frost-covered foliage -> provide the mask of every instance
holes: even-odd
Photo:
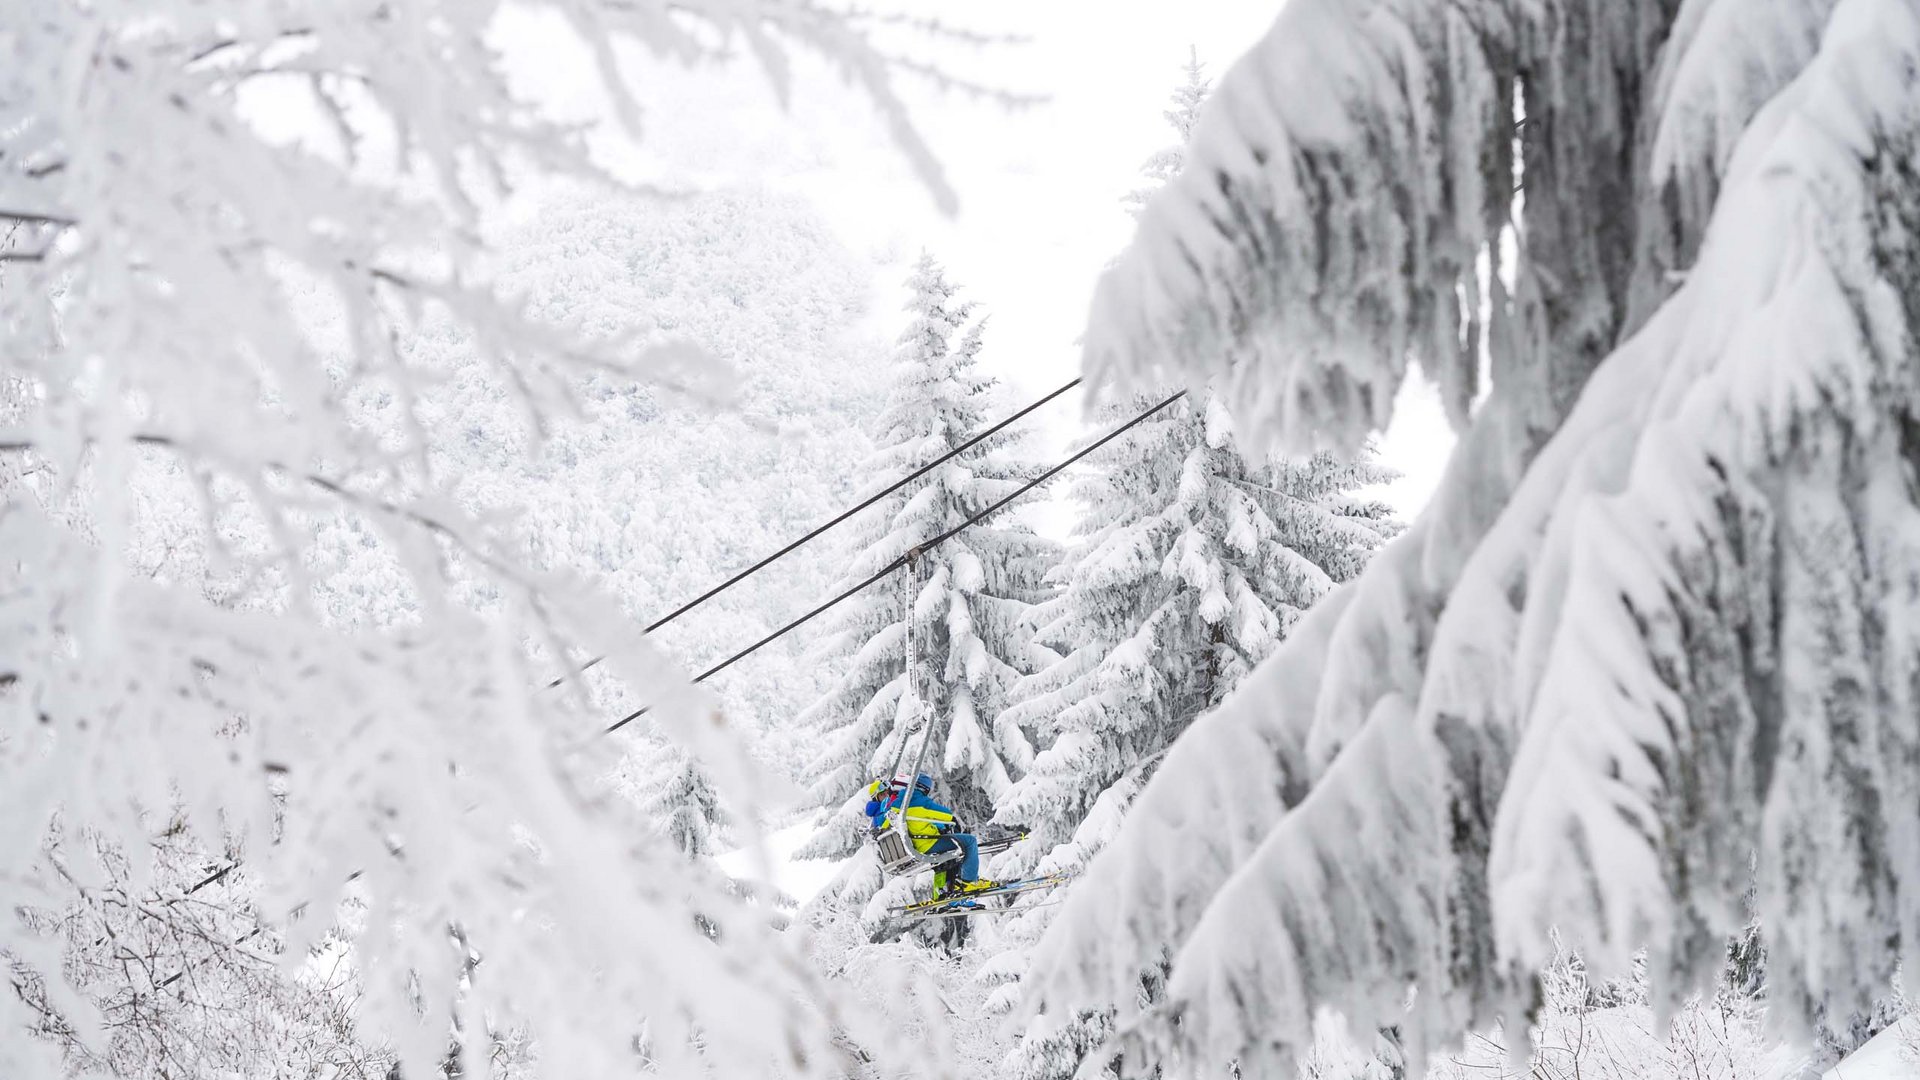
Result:
[[[1802,1078],[1821,1075],[1834,1068],[1884,1032],[1916,1014],[1916,1005],[1906,992],[1905,972],[1897,972],[1892,985],[1883,988],[1867,1011],[1854,1010],[1843,1014],[1821,1013],[1815,1026],[1812,1050],[1797,1071]],[[1764,978],[1765,954],[1756,934],[1753,950],[1754,967]],[[1920,1064],[1920,1051],[1910,1057],[1915,1063]]]
[[[1064,589],[1032,614],[1040,642],[1062,658],[1020,683],[1003,722],[1039,732],[1047,747],[999,806],[998,818],[1031,834],[1005,858],[1010,873],[1078,871],[1109,836],[1135,789],[1194,717],[1219,704],[1249,669],[1269,655],[1308,608],[1339,583],[1352,579],[1396,529],[1387,506],[1354,493],[1391,475],[1372,463],[1348,464],[1322,453],[1303,463],[1250,464],[1232,447],[1229,421],[1216,403],[1182,401],[1130,430],[1096,457],[1072,490],[1080,512],[1077,545],[1055,574]],[[1090,834],[1075,839],[1103,796],[1120,785]],[[1111,421],[1140,412],[1138,399],[1103,411]]]
[[[81,837],[53,846],[38,871],[57,906],[25,910],[21,917],[40,938],[41,964],[16,954],[10,973],[34,1033],[62,1049],[75,1075],[152,1078],[251,1076],[383,1076],[391,1063],[391,1054],[359,1037],[353,1015],[359,987],[339,939],[322,941],[288,973],[282,970],[283,941],[250,904],[255,885],[230,852],[204,852],[177,821],[155,831],[153,872],[144,886],[136,885],[125,853]],[[70,1017],[99,1017],[97,1033],[76,1025]]]
[[[1185,146],[1192,133],[1210,89],[1197,49],[1190,48],[1189,59],[1183,70],[1186,79],[1172,93],[1169,108],[1162,114],[1177,136],[1177,141],[1151,155],[1141,167],[1144,182],[1121,200],[1129,213],[1137,217],[1165,184],[1179,174],[1185,163]]]
[[[1684,1002],[1670,1018],[1655,1014],[1645,965],[1637,962],[1628,976],[1610,980],[1593,980],[1580,956],[1563,950],[1541,973],[1542,1003],[1522,1048],[1525,1063],[1515,1064],[1514,1050],[1499,1028],[1471,1034],[1458,1051],[1434,1057],[1426,1071],[1427,1080],[1483,1080],[1487,1078],[1530,1077],[1534,1080],[1575,1080],[1587,1076],[1624,1077],[1646,1080],[1773,1080],[1789,1073],[1794,1062],[1793,1049],[1764,1030],[1764,999],[1751,988],[1727,981]]]
[[[1000,876],[1080,872],[1117,830],[1127,809],[1167,750],[1197,715],[1219,704],[1249,669],[1269,655],[1308,607],[1359,572],[1367,557],[1398,530],[1385,505],[1354,494],[1392,476],[1369,461],[1350,465],[1325,452],[1299,462],[1246,458],[1234,445],[1231,421],[1212,398],[1191,394],[1127,431],[1087,462],[1070,492],[1078,511],[1075,546],[1054,573],[1063,591],[1032,613],[1040,643],[1057,651],[1061,659],[1018,684],[1005,721],[1039,732],[1046,747],[999,807],[999,820],[1028,829],[1029,837],[993,864]],[[1102,1012],[1039,1037],[1023,1039],[1008,1067],[1027,1078],[1070,1076],[1110,1022]],[[1152,156],[1143,169],[1150,186],[1128,196],[1136,206],[1181,168],[1182,150],[1207,89],[1194,57],[1166,115],[1181,142]],[[1002,983],[994,1008],[1010,1008],[1027,952],[1053,912],[1047,906],[1015,918],[1006,937],[1010,947],[982,973]],[[1104,407],[1097,414],[1102,432],[1139,414],[1165,395],[1154,392]]]
[[[1920,1014],[1910,1014],[1890,1028],[1883,1031],[1847,1057],[1845,1061],[1821,1074],[1822,1080],[1907,1080],[1920,1065]]]
[[[525,299],[529,315],[606,334],[685,335],[729,365],[731,398],[723,410],[689,408],[660,389],[594,375],[579,384],[584,416],[529,447],[510,385],[493,377],[464,339],[420,341],[420,359],[446,368],[449,388],[428,417],[466,505],[487,510],[518,508],[513,528],[535,566],[588,573],[636,620],[649,624],[856,500],[871,441],[846,415],[869,415],[879,407],[883,346],[853,333],[867,318],[872,267],[846,251],[814,213],[794,197],[733,190],[662,201],[588,189],[554,193],[520,215],[497,239],[500,283]],[[656,641],[695,671],[757,638],[819,599],[841,572],[830,551],[816,544],[795,552],[660,630]],[[779,734],[826,685],[785,641],[715,680],[728,713]],[[615,682],[596,688],[615,717],[644,702]]]
[[[1196,128],[1187,168],[1144,213],[1136,243],[1102,283],[1086,345],[1090,370],[1138,387],[1169,376],[1212,380],[1249,435],[1352,446],[1384,422],[1410,358],[1435,377],[1463,434],[1440,491],[1411,529],[1301,621],[1275,655],[1175,746],[1042,945],[1033,978],[1053,1012],[1120,1004],[1126,1043],[1270,1073],[1306,1050],[1315,1008],[1337,1004],[1358,1031],[1397,1025],[1415,1056],[1525,1012],[1557,927],[1601,975],[1623,975],[1644,946],[1662,1015],[1713,981],[1756,864],[1773,1018],[1788,1024],[1869,1007],[1900,959],[1920,952],[1920,577],[1915,486],[1920,259],[1920,10],[1906,0],[1583,0],[1476,2],[1294,0],[1266,39],[1228,74]],[[1165,1002],[1143,1017],[1126,1007],[1137,972],[1173,953]]]
[[[1357,465],[1324,453],[1296,462],[1241,454],[1227,412],[1207,395],[1192,394],[1128,429],[1081,467],[1069,494],[1077,510],[1076,545],[1051,575],[1062,591],[1030,614],[1038,642],[1060,658],[1018,684],[1003,722],[1040,733],[1047,747],[999,806],[999,820],[1027,828],[1030,837],[1001,861],[1010,873],[1078,871],[1105,840],[1143,778],[1194,716],[1219,704],[1246,671],[1269,655],[1304,611],[1337,584],[1354,578],[1368,556],[1398,530],[1385,504],[1355,495],[1356,490],[1392,479],[1365,454]],[[1165,116],[1180,141],[1150,157],[1142,169],[1148,183],[1125,200],[1137,207],[1182,168],[1184,147],[1208,90],[1196,55]],[[1165,395],[1155,391],[1097,409],[1096,426],[1102,434],[1140,414]],[[1104,794],[1118,785],[1092,835],[1071,843]]]
[[[822,898],[855,906],[881,895],[878,865],[865,848],[867,783],[895,768],[904,739],[913,732],[907,761],[919,745],[921,701],[930,706],[933,742],[921,768],[939,778],[938,796],[965,823],[984,824],[1032,759],[1031,732],[1002,719],[1011,685],[1040,664],[1024,616],[1047,592],[1041,581],[1058,548],[1015,521],[989,519],[922,553],[916,571],[906,569],[837,608],[820,650],[836,658],[836,684],[801,717],[821,742],[808,771],[812,798],[828,817],[799,857],[841,859],[859,852]],[[886,403],[873,427],[876,452],[864,473],[879,480],[908,475],[966,441],[1005,411],[991,378],[975,370],[984,328],[931,257],[923,257],[909,282],[911,323],[901,336]],[[845,584],[858,583],[1003,499],[1043,470],[1020,452],[1015,433],[999,433],[877,504],[854,526]],[[909,671],[906,658],[909,612],[916,665]]]
[[[28,389],[0,438],[11,479],[0,516],[0,944],[50,989],[67,981],[17,913],[64,909],[47,873],[52,825],[125,855],[128,896],[152,889],[151,822],[177,808],[196,835],[230,837],[259,887],[252,908],[296,960],[327,934],[348,898],[366,906],[351,946],[368,1037],[392,1042],[408,1076],[430,1076],[458,1031],[464,1072],[476,1075],[488,1025],[531,1032],[549,1076],[836,1072],[835,1000],[765,920],[602,789],[617,749],[579,686],[540,691],[570,656],[597,654],[727,792],[764,791],[723,712],[602,593],[526,559],[504,514],[467,510],[436,416],[456,406],[418,335],[460,336],[483,361],[533,444],[582,411],[581,381],[648,384],[684,403],[726,398],[726,379],[697,349],[642,330],[611,338],[533,317],[489,280],[483,215],[509,176],[589,175],[579,136],[512,98],[489,31],[502,4],[335,2],[90,5],[28,0],[0,19],[0,378]],[[800,3],[554,3],[594,53],[606,91],[638,129],[617,62],[710,62],[747,47],[777,85],[794,48],[819,53],[866,89],[939,196],[946,193],[888,87],[889,67],[846,18]],[[35,1017],[17,993],[0,996],[0,1074],[31,1079],[62,1074],[62,1046],[14,1036]],[[172,518],[199,523],[159,569],[130,558],[142,529]],[[89,1054],[111,1053],[84,994],[51,998]],[[328,589],[366,571],[353,605],[384,606],[372,620],[341,626]],[[311,307],[329,312],[342,340],[316,340]],[[164,480],[133,490],[142,469]]]
[[[984,1010],[985,990],[974,976],[983,954],[975,949],[947,950],[904,941],[871,944],[859,920],[839,917],[829,904],[810,909],[803,924],[810,956],[826,975],[847,990],[884,1030],[892,1031],[918,1051],[910,1069],[902,1071],[883,1060],[864,1062],[849,1073],[847,1080],[977,1080],[1000,1076],[999,1059],[1004,1050],[1000,1018]]]
[[[1843,1017],[1823,1017],[1817,1028],[1813,1054],[1800,1071],[1802,1077],[1825,1073],[1877,1037],[1915,1014],[1915,1004],[1905,995],[1903,986],[1896,984],[1888,995],[1877,1000],[1869,1012],[1852,1012]],[[1920,1042],[1916,1042],[1908,1059],[1920,1065]]]
[[[676,847],[689,857],[700,858],[719,854],[726,849],[720,842],[724,837],[719,828],[719,798],[711,782],[690,755],[670,746],[655,749],[656,762],[651,762],[649,783],[641,786],[638,793],[649,815]]]
[[[1071,492],[1080,509],[1076,545],[1055,573],[1063,592],[1034,610],[1039,642],[1056,650],[1061,658],[1015,686],[1015,701],[1001,721],[1036,731],[1045,748],[999,806],[998,820],[1025,828],[1030,835],[993,864],[998,877],[1080,872],[1120,829],[1129,807],[1174,742],[1196,717],[1221,703],[1251,667],[1268,657],[1309,607],[1360,571],[1368,557],[1398,530],[1385,506],[1354,493],[1391,475],[1372,463],[1347,464],[1323,452],[1300,464],[1281,461],[1252,466],[1231,446],[1229,424],[1217,404],[1183,401],[1129,431],[1097,456]],[[1007,938],[1019,955],[1003,956],[984,974],[1007,984],[994,1007],[1008,1007],[1027,951],[1051,920],[1051,907],[1014,919]],[[1091,1040],[1064,1032],[1044,1042],[1023,1041],[1017,1076],[1069,1077],[1079,1063],[1056,1052],[1062,1039],[1078,1050]],[[1102,412],[1136,414],[1146,405],[1137,400]]]

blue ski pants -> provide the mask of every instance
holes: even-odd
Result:
[[[956,845],[963,851],[963,857],[959,867],[959,877],[963,882],[978,881],[980,857],[977,838],[971,833],[953,833],[939,839],[927,850],[931,855],[953,850]]]

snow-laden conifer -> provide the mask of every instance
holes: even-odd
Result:
[[[1172,93],[1168,108],[1161,114],[1177,135],[1177,141],[1151,155],[1141,166],[1143,182],[1121,199],[1122,205],[1136,217],[1146,206],[1153,195],[1180,172],[1185,162],[1185,147],[1210,90],[1210,84],[1196,48],[1190,47],[1188,61],[1183,69],[1185,79]]]
[[[1094,456],[1070,493],[1080,512],[1076,545],[1055,575],[1063,590],[1034,610],[1038,643],[1057,651],[1061,659],[1018,684],[1002,723],[1039,733],[1046,747],[998,808],[1001,822],[1026,827],[1030,837],[1007,854],[1001,866],[1010,874],[1080,870],[1117,826],[1129,797],[1192,719],[1219,704],[1249,669],[1270,654],[1304,612],[1338,584],[1352,578],[1397,528],[1387,507],[1356,492],[1392,476],[1370,462],[1347,464],[1324,452],[1304,462],[1251,463],[1233,446],[1229,421],[1218,404],[1192,394],[1132,429]],[[1101,410],[1101,423],[1120,423],[1152,404],[1142,399]],[[1117,803],[1096,816],[1093,809],[1108,793]]]
[[[1772,1017],[1788,1022],[1869,1009],[1899,961],[1920,954],[1920,727],[1913,452],[1920,233],[1920,10],[1905,0],[1583,0],[1549,4],[1297,0],[1229,75],[1195,132],[1189,168],[1146,209],[1134,245],[1101,285],[1086,349],[1094,373],[1211,380],[1248,434],[1352,446],[1385,422],[1410,358],[1437,379],[1462,438],[1428,511],[1173,748],[1035,958],[1039,996],[1058,1012],[1132,1003],[1136,972],[1173,952],[1164,1003],[1120,1025],[1136,1049],[1180,1051],[1261,1074],[1290,1070],[1320,1006],[1340,1008],[1357,1030],[1397,1024],[1412,1058],[1504,1017],[1515,1032],[1559,930],[1601,976],[1625,975],[1644,946],[1661,1015],[1715,978],[1756,864]]]
[[[675,746],[662,744],[657,740],[648,740],[639,754],[630,757],[622,788],[644,808],[657,829],[688,858],[704,859],[729,850],[732,834],[721,814],[719,793],[695,760]]]
[[[938,796],[967,824],[985,824],[1033,755],[1029,732],[1001,718],[1011,684],[1037,667],[1025,614],[1046,593],[1041,582],[1057,546],[1004,516],[970,527],[920,556],[915,573],[904,570],[840,606],[820,654],[840,671],[834,687],[801,717],[819,734],[822,748],[809,770],[813,799],[828,811],[826,822],[799,855],[814,858],[844,858],[860,851],[825,896],[851,904],[865,903],[879,888],[877,863],[864,851],[866,784],[893,769],[906,735],[920,724],[915,694],[930,707],[933,736],[922,769],[939,777]],[[931,257],[923,255],[910,280],[909,326],[900,338],[886,402],[872,429],[877,451],[866,472],[878,482],[911,473],[970,438],[1002,412],[992,379],[976,370],[983,327]],[[988,440],[866,511],[853,533],[847,583],[865,579],[1003,498],[1040,473],[1041,467],[1022,455],[1011,431]],[[908,671],[905,650],[910,617],[916,665]]]
[[[1230,420],[1221,405],[1197,391],[1132,428],[1090,458],[1069,492],[1078,511],[1075,546],[1054,573],[1062,591],[1033,612],[1040,643],[1057,651],[1061,659],[1020,683],[1003,721],[1039,732],[1046,746],[1000,807],[1000,820],[1027,828],[1030,836],[995,863],[995,872],[1011,877],[1081,871],[1118,829],[1129,806],[1167,750],[1195,717],[1219,704],[1251,666],[1268,657],[1304,612],[1337,584],[1349,580],[1397,529],[1386,506],[1358,493],[1392,476],[1365,458],[1356,465],[1322,452],[1300,462],[1245,456],[1236,447]],[[1022,1039],[1008,1066],[1023,1078],[1068,1077],[1111,1027],[1110,1016],[1097,1011]],[[1180,142],[1153,155],[1142,169],[1149,183],[1126,199],[1134,207],[1181,170],[1184,145],[1208,89],[1195,56],[1166,116]],[[986,977],[1004,983],[993,1004],[1010,1007],[1028,951],[1054,911],[1038,907],[1010,924],[1005,951],[986,968]],[[1149,393],[1101,408],[1096,416],[1102,432],[1144,411],[1163,394]]]

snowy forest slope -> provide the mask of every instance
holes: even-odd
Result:
[[[517,526],[537,563],[596,576],[636,621],[649,624],[826,519],[863,494],[860,462],[871,450],[857,419],[878,411],[885,344],[865,337],[872,268],[843,249],[799,199],[766,193],[722,192],[660,202],[585,189],[553,194],[498,241],[501,284],[527,298],[529,315],[605,333],[694,339],[730,367],[734,398],[724,410],[692,407],[680,396],[600,378],[582,384],[582,421],[560,427],[530,459],[506,388],[486,377],[458,339],[434,343],[438,361],[457,371],[455,389],[433,413],[463,483],[461,494],[477,508],[525,504]],[[822,598],[839,569],[817,545],[796,552],[660,631],[658,640],[693,671],[731,653]],[[790,719],[818,692],[816,667],[795,661],[802,639],[789,639],[720,678],[715,686],[740,719],[771,733],[790,731]],[[614,695],[610,721],[638,704]]]

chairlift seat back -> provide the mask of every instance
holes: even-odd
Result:
[[[952,850],[935,853],[922,854],[912,850],[895,829],[887,828],[873,832],[881,867],[888,876],[896,876],[909,873],[925,868],[935,868],[960,859],[963,853],[956,844]]]

